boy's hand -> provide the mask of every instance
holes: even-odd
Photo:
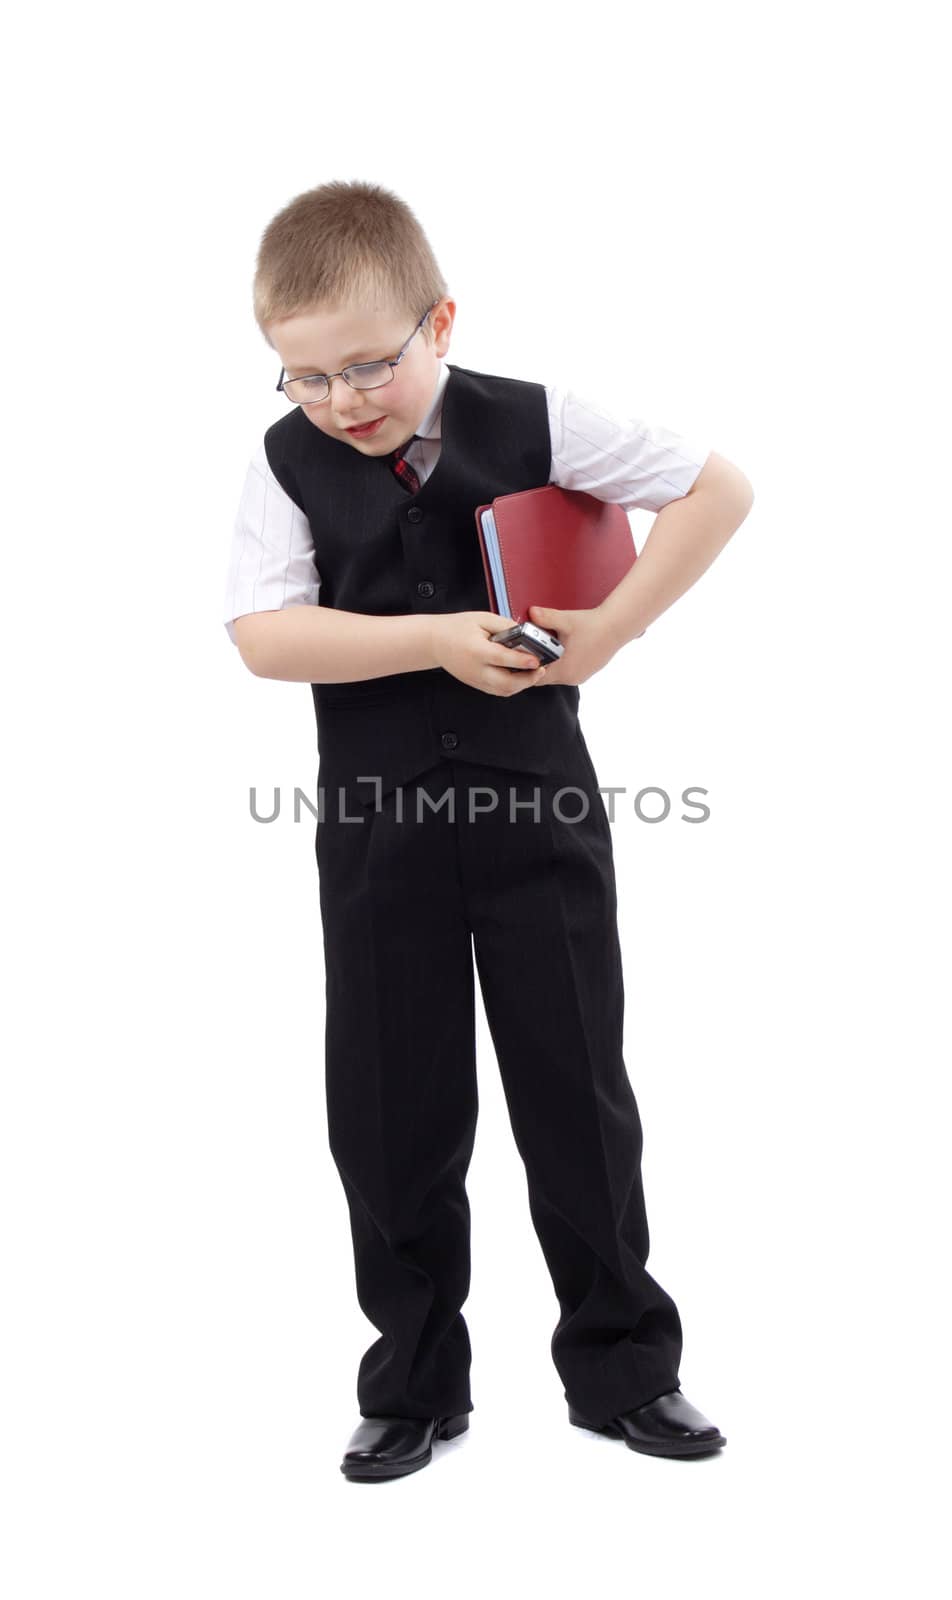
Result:
[[[489,694],[509,696],[546,680],[547,668],[540,665],[536,656],[526,650],[493,643],[490,636],[514,624],[514,619],[477,611],[437,614],[431,618],[433,650],[436,663],[464,683]]]
[[[558,661],[549,664],[542,684],[580,685],[602,668],[618,652],[618,642],[610,636],[599,608],[567,610],[537,606],[529,606],[529,620],[545,630],[553,632],[566,648]]]

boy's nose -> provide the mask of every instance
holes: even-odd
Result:
[[[330,380],[329,404],[335,416],[346,418],[352,416],[355,410],[359,412],[364,406],[364,401],[360,393],[349,386],[343,377],[339,375]]]

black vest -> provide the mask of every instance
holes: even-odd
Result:
[[[385,458],[370,457],[320,432],[297,407],[268,429],[263,440],[268,462],[279,483],[309,520],[321,582],[320,603],[348,611],[382,615],[490,610],[475,521],[475,508],[501,495],[546,485],[550,481],[551,445],[544,385],[448,365],[450,374],[443,392],[440,457],[418,494],[408,495]],[[457,758],[522,771],[547,773],[560,747],[577,736],[578,686],[544,684],[505,698],[474,689],[440,667],[343,683],[313,684],[322,785],[362,782],[358,798],[371,805],[379,776],[382,794],[442,761]]]

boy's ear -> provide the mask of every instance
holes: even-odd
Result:
[[[443,332],[448,337],[452,330],[456,309],[456,303],[447,295],[436,306],[425,324],[425,330],[431,333],[431,344],[435,344]],[[433,327],[434,319],[438,319],[445,325],[438,331]]]

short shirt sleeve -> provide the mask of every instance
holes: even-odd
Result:
[[[236,644],[233,622],[239,616],[257,611],[274,610],[294,605],[319,603],[320,577],[315,564],[313,538],[307,518],[278,482],[271,469],[262,443],[248,467],[235,522],[226,587],[224,623],[230,639]]]
[[[705,443],[636,417],[620,418],[571,390],[547,385],[552,454],[550,481],[564,488],[586,492],[599,499],[620,504],[625,510],[642,509],[656,512],[689,492],[711,450]]]

